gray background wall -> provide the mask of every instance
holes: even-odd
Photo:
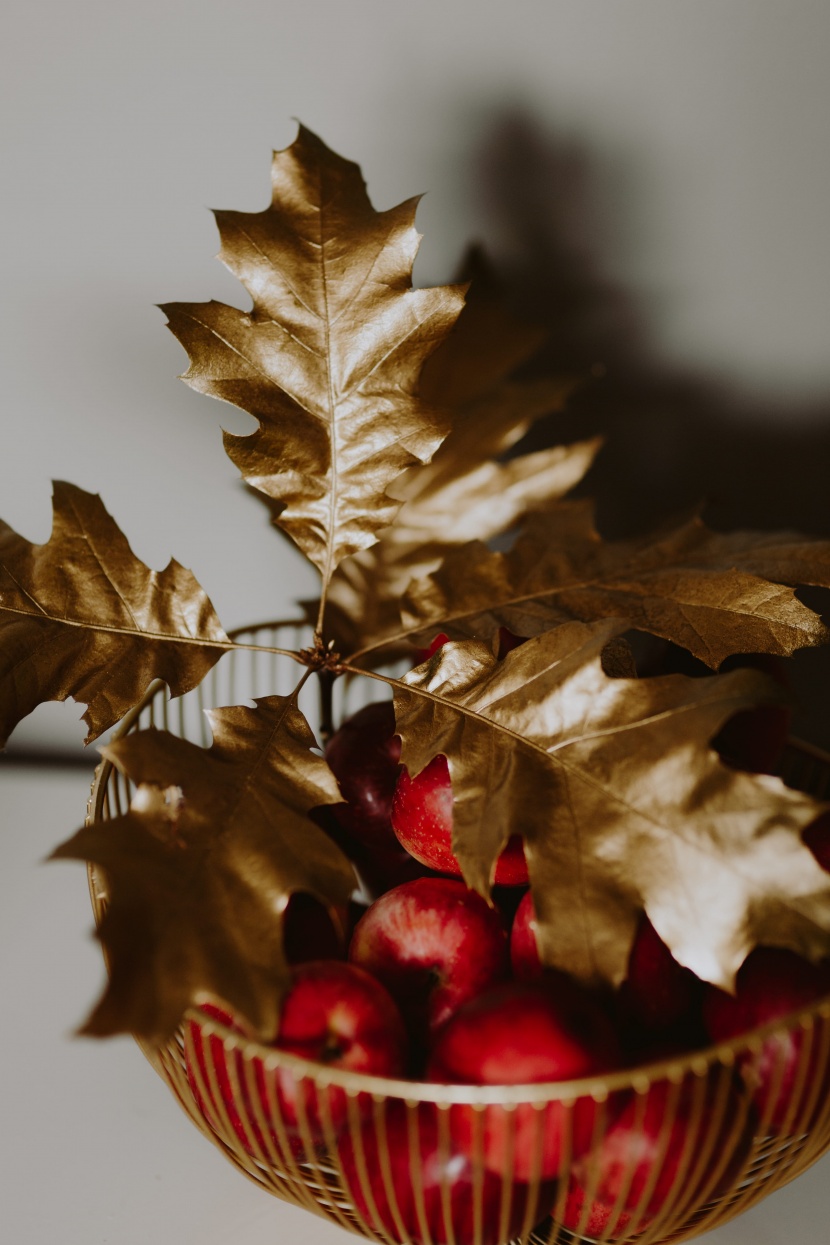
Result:
[[[0,515],[31,540],[48,539],[53,476],[99,491],[143,560],[158,568],[174,553],[208,588],[225,626],[284,613],[314,582],[303,562],[270,531],[221,450],[219,427],[248,431],[250,418],[192,393],[176,379],[185,359],[153,304],[171,299],[245,301],[241,287],[212,259],[218,244],[208,206],[257,210],[267,203],[270,150],[292,141],[297,116],[337,150],[361,163],[377,207],[428,190],[418,219],[425,238],[415,274],[423,284],[448,279],[469,239],[483,240],[529,305],[555,329],[550,361],[604,362],[608,375],[573,412],[574,430],[592,425],[611,431],[613,444],[596,478],[608,531],[628,529],[705,493],[715,522],[790,524],[830,532],[826,495],[830,401],[830,155],[828,148],[830,8],[823,0],[426,0],[411,5],[389,0],[238,0],[234,5],[174,0],[123,4],[6,0],[0,46],[2,266]],[[18,731],[17,744],[73,744],[82,738],[78,706],[43,706]]]

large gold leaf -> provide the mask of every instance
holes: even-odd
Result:
[[[589,620],[612,616],[628,618],[633,626],[679,644],[714,669],[733,652],[767,652],[787,656],[800,647],[825,643],[830,633],[818,616],[799,601],[789,584],[830,586],[830,543],[788,533],[742,531],[726,534],[711,532],[698,517],[664,533],[620,542],[603,542],[594,528],[591,502],[581,500],[529,518],[511,551],[496,554],[478,541],[450,554],[430,577],[410,587],[403,611],[404,622],[411,632],[434,630],[438,625],[448,633],[488,636],[504,625],[518,635],[534,635],[565,619]]]
[[[510,529],[527,512],[552,505],[582,479],[600,447],[599,438],[499,461],[541,417],[560,411],[574,386],[573,377],[511,380],[512,372],[536,353],[546,334],[510,314],[483,260],[475,255],[461,275],[472,280],[468,300],[452,333],[426,362],[421,376],[421,393],[449,410],[452,420],[450,432],[430,463],[413,467],[396,481],[393,491],[404,503],[393,524],[374,547],[342,562],[329,590],[330,628],[342,653],[377,646],[385,636],[400,631],[399,600],[411,580],[427,576],[450,550],[476,538],[485,541]]]
[[[282,941],[282,917],[292,892],[307,891],[329,906],[345,904],[356,882],[350,865],[331,841],[305,814],[312,807],[342,799],[327,763],[310,751],[316,742],[293,697],[258,699],[255,708],[236,706],[209,713],[215,741],[208,750],[163,731],[145,729],[101,750],[137,787],[130,811],[112,820],[87,826],[54,852],[56,858],[89,860],[106,870],[109,902],[100,932],[110,964],[110,984],[82,1031],[99,1036],[131,1031],[157,1044],[169,1038],[186,1009],[208,996],[224,1000],[269,1040],[277,1029],[280,999],[289,974]]]
[[[272,205],[262,213],[216,212],[222,243],[221,258],[252,295],[253,311],[249,314],[219,303],[166,305],[170,328],[190,353],[191,365],[184,379],[197,390],[233,403],[255,416],[261,427],[248,437],[225,434],[225,448],[247,482],[283,507],[278,522],[321,571],[325,585],[340,559],[374,543],[378,530],[390,523],[401,504],[386,491],[392,481],[415,462],[429,459],[447,432],[442,414],[418,396],[417,381],[423,362],[453,324],[464,299],[459,288],[411,289],[411,270],[419,240],[414,224],[416,199],[381,213],[372,209],[358,166],[338,156],[303,127],[294,143],[272,159]]]
[[[172,560],[162,572],[152,571],[140,562],[99,498],[65,482],[54,482],[53,529],[48,544],[33,545],[0,521],[0,746],[19,721],[43,701],[72,698],[89,706],[83,717],[89,726],[88,743],[120,719],[141,698],[153,679],[162,678],[175,696],[194,688],[231,644],[218,622],[211,603],[190,572]]]
[[[800,832],[823,807],[772,777],[744,774],[723,764],[708,742],[731,715],[776,693],[755,670],[691,680],[678,675],[649,679],[610,678],[603,670],[602,651],[629,624],[608,620],[591,626],[572,621],[536,637],[498,662],[481,642],[448,643],[425,665],[407,675],[395,696],[397,727],[403,741],[402,761],[416,774],[439,752],[448,757],[453,787],[453,846],[468,884],[487,895],[498,855],[514,832],[524,837],[543,960],[589,981],[621,981],[638,921],[644,909],[675,956],[705,979],[727,988],[750,948],[758,942],[785,945],[814,958],[830,951],[830,880],[801,841]]]

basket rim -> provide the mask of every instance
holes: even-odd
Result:
[[[238,1052],[245,1060],[260,1061],[269,1073],[281,1068],[290,1069],[295,1076],[313,1081],[318,1088],[341,1087],[350,1097],[366,1092],[375,1098],[396,1097],[414,1103],[432,1103],[440,1108],[461,1104],[479,1108],[499,1104],[509,1109],[524,1104],[541,1106],[554,1101],[570,1102],[588,1096],[600,1103],[617,1091],[647,1092],[656,1081],[679,1083],[690,1076],[704,1077],[716,1066],[733,1067],[743,1054],[757,1054],[767,1038],[800,1029],[814,1032],[817,1020],[827,1022],[830,1042],[830,994],[729,1040],[620,1069],[564,1081],[491,1085],[433,1082],[390,1077],[335,1068],[280,1049],[231,1028],[200,1010],[200,1003],[227,1003],[207,993],[185,1012],[178,1030],[169,1043],[156,1045],[136,1034],[131,1035],[152,1063],[157,1064],[159,1051],[172,1043],[186,1048],[185,1032],[192,1025],[198,1026],[206,1039],[219,1038],[228,1053]],[[104,756],[95,768],[87,808],[87,822],[99,821],[107,782],[115,766]],[[122,719],[111,737],[114,741],[126,735],[150,701],[168,686],[161,678],[151,682],[142,698]],[[279,627],[311,627],[307,619],[292,618],[241,626],[227,632],[230,638]],[[791,737],[787,742],[805,755],[830,766],[830,754],[810,743]],[[104,872],[88,863],[87,872],[96,925],[100,923],[100,892],[95,880]]]
[[[246,1061],[261,1061],[266,1073],[289,1068],[296,1078],[312,1081],[318,1088],[341,1087],[350,1097],[365,1093],[377,1098],[393,1097],[416,1103],[430,1103],[437,1106],[466,1105],[483,1108],[489,1105],[502,1105],[508,1108],[524,1104],[541,1106],[556,1101],[570,1102],[589,1097],[600,1103],[616,1092],[630,1090],[645,1095],[656,1081],[667,1081],[678,1084],[692,1076],[702,1080],[715,1067],[733,1068],[743,1054],[757,1054],[767,1039],[799,1028],[815,1032],[816,1021],[830,1022],[830,992],[807,1007],[796,1010],[730,1040],[681,1053],[668,1058],[565,1081],[501,1084],[445,1083],[383,1076],[338,1069],[266,1044],[232,1029],[193,1006],[185,1013],[183,1026],[198,1025],[205,1039],[220,1038],[226,1053],[238,1052]],[[140,1038],[135,1038],[151,1059],[156,1048]]]

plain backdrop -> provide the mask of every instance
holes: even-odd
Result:
[[[576,404],[573,432],[608,431],[609,449],[594,477],[607,530],[624,530],[702,495],[721,524],[792,525],[830,534],[826,495],[830,455],[830,144],[830,6],[823,0],[396,0],[126,0],[4,0],[0,38],[0,306],[0,515],[31,541],[49,538],[51,478],[64,478],[101,494],[143,560],[158,569],[174,554],[207,588],[226,627],[286,613],[315,583],[307,566],[269,527],[221,449],[220,428],[250,431],[251,418],[191,392],[176,379],[186,362],[155,303],[216,298],[247,306],[243,290],[213,258],[218,242],[209,207],[260,210],[268,201],[270,151],[293,141],[298,117],[337,151],[360,162],[378,208],[426,191],[418,216],[424,240],[415,275],[421,284],[449,280],[469,240],[484,243],[527,310],[552,328],[549,362],[605,374]],[[130,1245],[134,1241],[335,1241],[341,1233],[274,1204],[242,1181],[185,1122],[128,1039],[98,1047],[66,1038],[100,987],[101,959],[85,939],[91,921],[80,867],[41,869],[39,860],[82,819],[88,776],[6,766],[0,776],[3,983],[1,1225],[16,1245]],[[772,1245],[821,1239],[827,1162],[823,1167],[718,1235],[721,1245]],[[80,748],[80,707],[46,705],[19,728],[17,748]]]
[[[250,432],[251,417],[192,392],[176,379],[187,363],[155,303],[216,298],[248,306],[244,290],[214,258],[218,239],[209,207],[259,210],[268,202],[270,151],[293,141],[298,117],[336,150],[360,163],[378,208],[426,191],[418,216],[424,239],[415,274],[421,284],[450,280],[468,242],[480,241],[516,284],[528,310],[554,327],[555,363],[606,366],[608,380],[580,402],[578,436],[592,421],[615,435],[596,478],[609,526],[630,526],[705,495],[722,521],[830,528],[821,482],[830,463],[830,148],[828,144],[830,5],[818,0],[426,0],[416,5],[390,0],[236,0],[143,0],[142,4],[5,0],[0,45],[1,363],[0,515],[31,541],[47,540],[51,524],[50,479],[63,478],[101,494],[142,560],[159,569],[173,556],[196,572],[226,627],[283,614],[315,584],[310,568],[272,531],[221,449],[220,427]],[[19,730],[14,744],[76,746],[84,733],[75,704],[42,706]]]

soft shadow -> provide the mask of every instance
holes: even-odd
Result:
[[[552,139],[527,114],[511,111],[492,121],[475,166],[475,191],[513,261],[502,275],[519,311],[550,330],[550,340],[534,364],[534,370],[577,372],[587,379],[565,413],[536,426],[521,448],[531,448],[601,432],[607,445],[580,491],[597,497],[600,528],[609,538],[644,530],[702,502],[706,520],[720,531],[739,528],[790,529],[830,537],[830,506],[826,503],[830,470],[830,396],[809,405],[795,401],[764,402],[698,373],[685,375],[657,358],[635,299],[603,275],[611,268],[607,232],[600,223],[611,215],[599,188],[610,183],[599,156],[586,145]],[[814,742],[830,748],[830,657],[826,650],[806,650],[792,659],[792,679],[799,705],[794,729]],[[820,609],[829,596],[815,593],[809,603]]]

